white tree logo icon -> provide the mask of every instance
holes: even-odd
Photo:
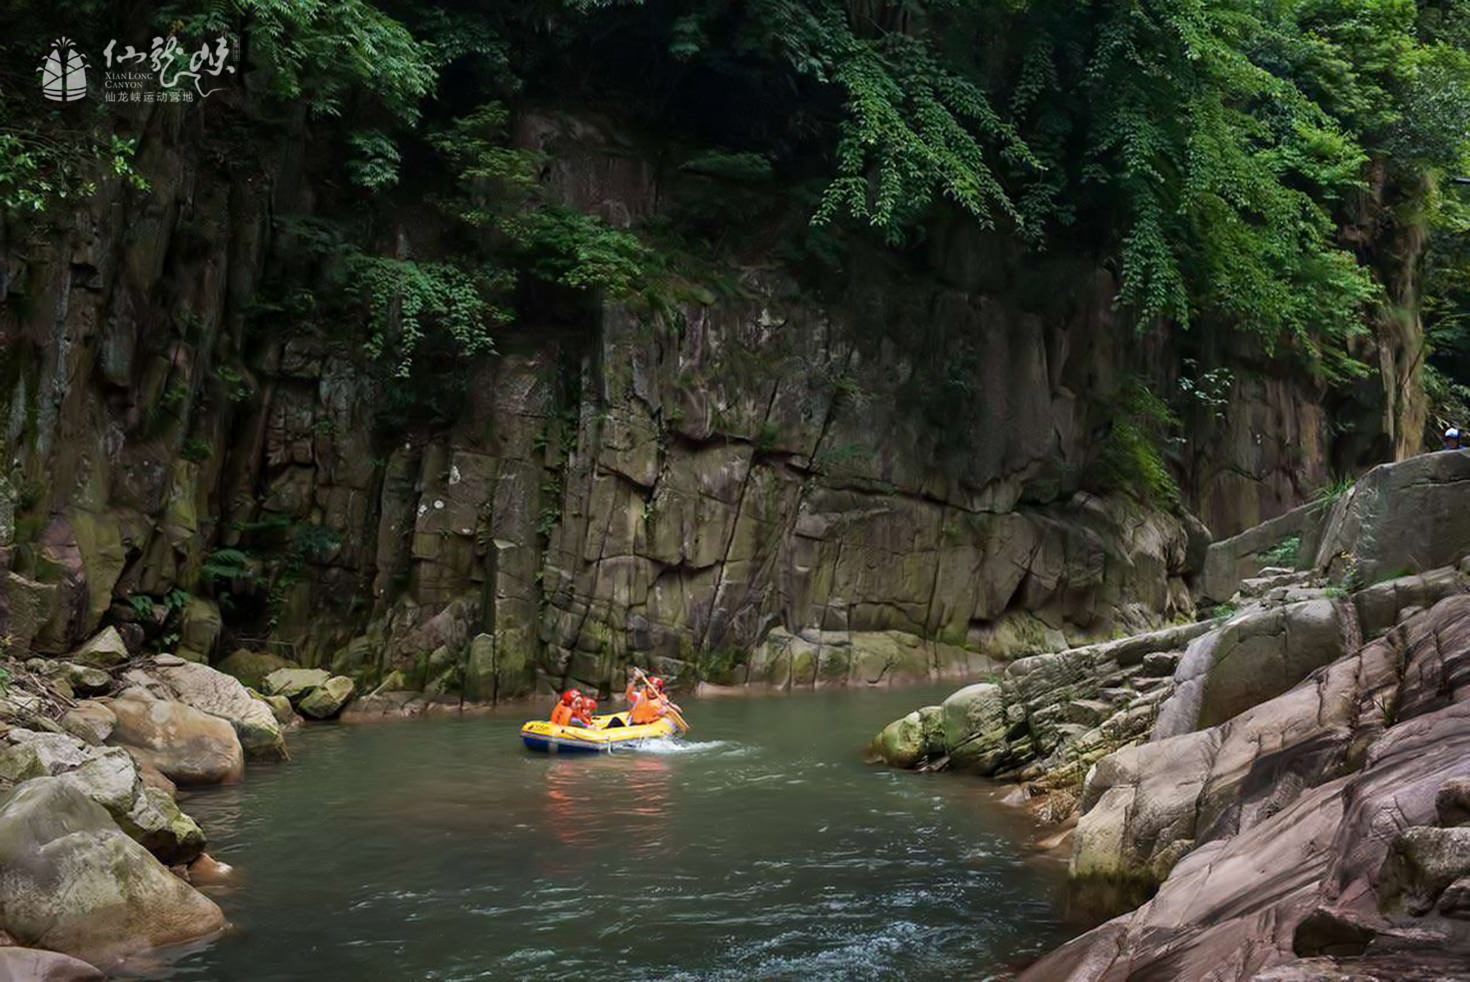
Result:
[[[61,37],[56,40],[53,47],[40,66],[43,95],[49,100],[61,102],[77,101],[85,97],[87,90],[85,57],[72,47],[73,42],[69,38]]]

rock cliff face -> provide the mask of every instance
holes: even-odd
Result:
[[[218,660],[243,643],[375,684],[496,698],[524,691],[538,679],[606,684],[630,658],[686,678],[799,685],[967,672],[975,649],[1000,656],[1156,622],[1191,609],[1184,578],[1198,570],[1205,533],[1175,516],[1080,491],[1128,379],[1169,387],[1178,373],[1164,341],[1133,338],[1108,314],[1117,285],[1097,268],[1055,260],[1028,268],[967,232],[939,235],[928,267],[896,269],[861,259],[844,298],[821,305],[771,262],[732,269],[729,296],[702,295],[654,313],[612,306],[502,330],[499,356],[462,366],[468,393],[452,414],[383,425],[389,394],[350,336],[295,335],[252,308],[291,215],[310,214],[322,199],[302,132],[252,163],[192,149],[175,110],[157,110],[139,166],[153,187],[143,196],[112,187],[53,224],[7,229],[0,253],[0,437],[11,472],[0,490],[0,626],[19,648],[62,654],[107,622],[136,647],[142,622],[182,608],[175,646],[183,658]],[[1194,422],[1185,493],[1222,533],[1285,510],[1324,479],[1326,427],[1315,395],[1279,363],[1239,363],[1222,425]],[[625,224],[658,214],[666,174],[601,127],[551,114],[525,115],[519,139],[552,155],[544,180],[565,202]],[[413,214],[395,219],[402,255],[438,247]],[[222,618],[210,597],[234,590],[238,604]],[[221,548],[244,570],[219,572]]]
[[[1038,982],[1087,982],[1466,978],[1470,955],[1465,897],[1470,887],[1470,804],[1470,559],[1470,540],[1462,532],[1470,451],[1435,453],[1373,469],[1335,503],[1314,505],[1212,546],[1197,586],[1232,604],[1230,617],[1012,661],[993,684],[973,685],[891,724],[875,739],[875,752],[896,766],[947,766],[1020,780],[1052,816],[1078,815],[1069,870],[1078,900],[1111,913],[1140,905],[1044,958],[1021,977]],[[1262,568],[1256,555],[1295,554],[1303,569]]]

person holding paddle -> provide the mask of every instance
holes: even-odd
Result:
[[[663,694],[664,683],[661,678],[650,678],[635,666],[633,675],[624,694],[630,704],[629,720],[632,725],[639,725],[653,722],[667,715],[683,733],[690,728],[682,716],[680,708]],[[638,682],[643,682],[642,690],[638,689]]]

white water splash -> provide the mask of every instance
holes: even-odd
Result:
[[[639,752],[660,755],[679,755],[695,753],[705,753],[728,747],[739,747],[730,741],[721,740],[701,741],[687,741],[670,737],[665,737],[640,741],[636,748]]]

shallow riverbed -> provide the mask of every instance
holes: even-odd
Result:
[[[192,795],[180,803],[204,825],[213,856],[237,867],[232,885],[211,891],[234,925],[227,935],[163,963],[134,965],[143,977],[251,982],[282,980],[660,979],[675,980],[930,980],[998,977],[1066,937],[1059,915],[1063,867],[1018,846],[1030,832],[1027,818],[995,803],[986,785],[963,777],[914,775],[865,766],[861,750],[884,722],[953,687],[683,701],[693,732],[652,752],[588,758],[532,755],[522,750],[516,731],[525,714],[312,728],[291,734],[292,763],[251,768],[244,785]]]

